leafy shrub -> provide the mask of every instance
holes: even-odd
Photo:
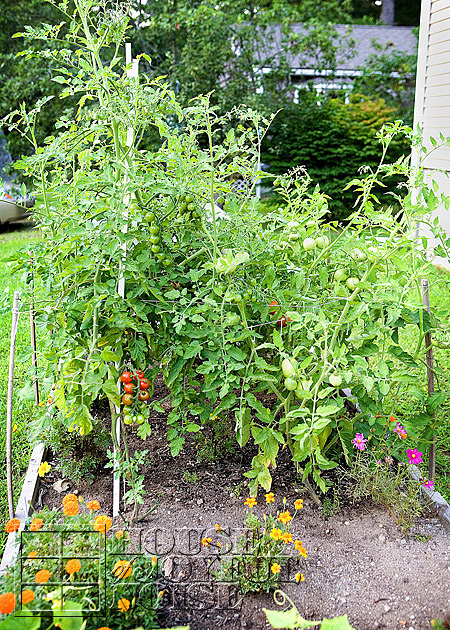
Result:
[[[358,175],[362,166],[366,166],[375,171],[380,160],[379,142],[376,135],[383,124],[392,120],[395,109],[387,106],[384,100],[379,98],[373,100],[366,96],[352,95],[348,104],[342,99],[325,99],[319,103],[317,93],[304,90],[299,90],[299,103],[289,103],[277,114],[264,140],[262,150],[263,161],[270,165],[271,172],[281,174],[300,166],[306,169],[314,184],[318,184],[323,192],[331,198],[329,205],[330,219],[344,220],[352,213],[355,202],[353,192],[344,188],[345,184]],[[409,154],[410,148],[404,138],[394,138],[385,157],[387,161],[396,161],[400,156]],[[384,187],[379,190],[385,206],[393,202],[389,192],[400,192],[395,188],[401,178],[397,176],[383,181]]]

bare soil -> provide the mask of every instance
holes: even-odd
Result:
[[[355,630],[396,629],[429,630],[431,618],[443,618],[450,610],[450,537],[433,514],[419,519],[405,537],[385,509],[367,502],[353,505],[343,503],[336,514],[326,519],[302,486],[285,450],[274,473],[275,508],[281,509],[283,496],[292,510],[293,501],[301,496],[305,504],[293,522],[292,531],[295,538],[302,539],[309,557],[298,562],[294,555],[281,573],[282,587],[305,618],[317,620],[346,614]],[[242,529],[246,494],[243,473],[249,469],[254,451],[250,448],[239,450],[212,463],[198,461],[198,441],[194,435],[179,456],[171,457],[166,437],[167,426],[162,413],[151,417],[152,435],[143,444],[132,429],[127,431],[131,450],[148,450],[148,465],[144,471],[147,496],[141,514],[156,506],[146,519],[129,530],[135,546],[152,555],[157,553],[163,562],[159,584],[165,592],[161,616],[162,626],[190,624],[191,630],[261,630],[269,628],[262,608],[276,609],[272,594],[240,596],[231,584],[218,585],[214,579],[219,554],[215,524],[219,524],[234,543]],[[71,486],[86,500],[99,499],[103,513],[112,515],[112,476],[109,468],[91,485]],[[42,499],[47,506],[61,506],[61,497],[48,483]],[[262,492],[254,511],[261,516],[267,508]],[[297,571],[304,573],[305,581],[297,584],[293,578]],[[202,547],[200,541],[205,537],[213,538],[210,547]],[[164,386],[160,383],[155,395],[163,398]],[[55,481],[58,475],[52,471],[48,481]],[[115,525],[123,529],[124,523],[119,520]],[[124,518],[131,512],[124,507]]]

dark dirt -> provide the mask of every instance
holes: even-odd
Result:
[[[429,630],[432,617],[443,618],[450,609],[450,536],[434,516],[420,518],[407,536],[402,535],[393,518],[382,508],[367,502],[354,506],[347,504],[326,520],[299,480],[285,450],[280,456],[277,469],[273,471],[273,491],[277,499],[273,505],[280,510],[284,496],[293,513],[293,501],[301,496],[305,504],[291,525],[294,537],[302,540],[309,556],[298,564],[294,555],[281,574],[282,586],[304,617],[315,620],[346,614],[355,630],[396,629]],[[151,417],[152,435],[144,443],[127,427],[130,450],[148,450],[145,483],[147,494],[141,515],[157,503],[154,511],[143,521],[129,530],[134,544],[151,555],[158,553],[162,562],[160,585],[164,592],[161,622],[164,627],[190,623],[191,630],[260,630],[269,628],[261,607],[276,609],[272,594],[239,596],[231,584],[218,585],[213,578],[218,562],[216,523],[235,541],[242,529],[246,494],[243,473],[248,470],[254,453],[251,448],[238,450],[214,463],[198,462],[198,440],[194,435],[179,456],[171,457],[166,437],[165,415],[156,413]],[[102,503],[102,513],[112,515],[112,473],[107,469],[92,485],[71,486],[86,500],[96,498]],[[49,485],[42,501],[51,507],[61,505],[61,496]],[[261,516],[266,508],[264,493],[260,492],[255,512]],[[161,399],[165,394],[164,387],[159,380],[154,394]],[[296,584],[293,577],[298,570],[305,574],[305,582]],[[199,541],[209,535],[212,539],[211,546],[202,548]],[[124,522],[119,518],[114,526],[124,528]],[[48,479],[53,482],[58,476],[52,471]],[[124,517],[131,513],[124,508]]]

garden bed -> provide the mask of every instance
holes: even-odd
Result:
[[[298,512],[291,531],[295,538],[302,539],[309,557],[298,562],[293,558],[289,569],[281,573],[282,587],[295,603],[301,615],[313,619],[348,614],[350,622],[357,630],[412,628],[416,630],[428,628],[432,617],[443,617],[448,611],[450,596],[450,538],[434,514],[419,518],[407,536],[403,536],[392,517],[384,509],[369,502],[352,505],[349,501],[332,504],[321,510],[308,496],[298,477],[285,450],[280,457],[274,476],[275,509],[281,507],[284,496],[289,508],[298,497],[304,498],[304,508]],[[261,607],[276,608],[270,594],[237,596],[232,587],[215,585],[214,576],[218,554],[215,524],[219,524],[232,537],[242,530],[246,495],[243,473],[249,469],[254,449],[246,447],[214,462],[198,462],[199,440],[193,435],[178,458],[171,457],[166,435],[166,419],[161,413],[151,418],[152,434],[144,443],[135,436],[135,430],[127,428],[130,450],[148,450],[147,464],[143,470],[147,494],[141,515],[157,503],[154,511],[129,531],[135,546],[141,539],[145,551],[151,554],[159,552],[162,563],[160,585],[165,591],[161,625],[191,624],[191,630],[218,628],[257,630],[268,627]],[[112,515],[112,474],[106,469],[92,485],[82,484],[70,488],[86,500],[97,499],[101,502],[102,512]],[[58,476],[54,469],[45,479],[47,491],[43,495],[43,502],[50,507],[60,507],[62,497],[51,486]],[[253,511],[260,515],[268,509],[261,491]],[[155,533],[158,529],[166,542],[160,549],[155,546]],[[296,571],[304,573],[305,581],[297,584],[293,578]],[[202,548],[199,541],[209,536],[213,539],[210,545]],[[161,381],[157,378],[156,396],[163,393]],[[118,529],[125,525],[120,518],[114,523]],[[173,549],[166,543],[173,537]],[[208,562],[214,563],[208,573]]]

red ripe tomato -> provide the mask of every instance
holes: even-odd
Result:
[[[132,393],[135,386],[133,383],[124,383],[124,390],[125,392],[130,394]]]
[[[269,306],[272,307],[272,309],[270,310],[270,314],[275,314],[277,310],[278,306],[278,302],[275,300],[273,300],[270,304]]]
[[[293,320],[289,317],[285,317],[284,315],[279,319],[277,320],[277,324],[282,328],[287,326],[289,324],[286,322],[290,322]]]
[[[135,374],[139,380],[144,378],[144,371],[140,370],[135,370]]]
[[[138,395],[139,400],[145,402],[143,401],[147,401],[150,397],[150,393],[146,390],[142,391],[140,391]]]
[[[122,401],[123,405],[127,406],[131,406],[133,402],[133,396],[129,393],[127,393],[122,396]]]
[[[144,378],[140,380],[139,384],[139,388],[142,390],[146,390],[150,387],[150,383],[149,379],[145,378]]]
[[[121,382],[125,384],[126,383],[131,383],[132,381],[132,374],[130,371],[127,371],[123,372],[120,378]]]

